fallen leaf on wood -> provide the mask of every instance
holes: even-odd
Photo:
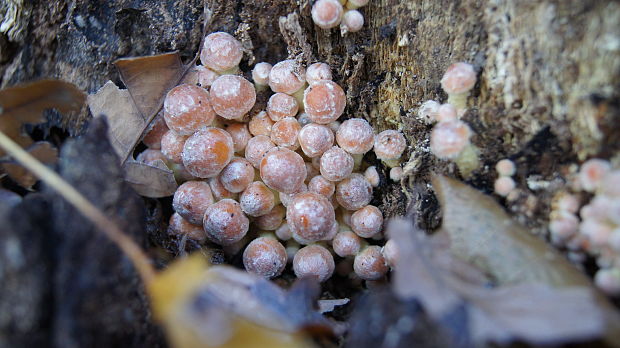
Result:
[[[491,276],[501,285],[525,283],[536,284],[544,284],[556,287],[584,287],[593,293],[600,310],[605,314],[606,323],[605,341],[615,346],[620,346],[620,314],[604,295],[592,287],[591,281],[554,249],[542,240],[532,235],[523,227],[511,219],[498,204],[490,197],[458,181],[441,176],[434,176],[433,185],[442,207],[443,215],[442,230],[449,234],[451,241],[451,251],[458,257],[476,266]]]
[[[491,340],[495,342],[506,343],[512,341],[515,337],[533,344],[556,344],[562,342],[573,342],[591,340],[601,337],[605,328],[604,316],[597,304],[593,294],[588,288],[580,287],[556,289],[540,284],[525,284],[493,289],[473,288],[466,294],[461,286],[461,295],[473,304],[470,309],[470,317],[474,339]]]
[[[476,266],[492,276],[499,284],[534,283],[542,283],[554,286],[590,286],[590,281],[584,274],[573,266],[557,251],[510,218],[501,207],[490,197],[458,181],[441,176],[434,176],[433,185],[442,207],[443,217],[441,229],[450,235],[451,249],[455,255]]]
[[[152,56],[120,59],[113,63],[119,71],[121,79],[127,88],[137,108],[145,120],[157,113],[167,92],[179,82],[185,69],[177,52],[173,52]]]
[[[33,143],[32,139],[22,131],[23,124],[36,124],[45,121],[43,112],[48,109],[55,109],[66,117],[70,117],[80,112],[86,100],[86,95],[73,84],[57,80],[43,80],[9,88],[0,91],[0,130],[21,146],[26,147]],[[0,149],[0,156],[4,156],[5,152]]]
[[[127,161],[123,166],[125,173],[125,180],[141,195],[147,197],[156,198],[165,197],[173,195],[176,190],[178,185],[175,179],[173,171],[168,168],[163,161],[158,160],[150,164],[134,161]]]
[[[450,250],[438,243],[435,244],[409,221],[403,220],[392,220],[388,225],[387,235],[398,245],[399,257],[395,264],[393,289],[403,300],[418,299],[432,318],[445,323],[446,319],[465,309],[467,323],[472,337],[478,342],[490,342],[507,343],[518,340],[534,344],[555,344],[589,340],[601,337],[604,333],[607,325],[603,307],[598,304],[596,296],[591,287],[586,286],[554,288],[546,284],[534,284],[530,283],[506,285],[494,288],[487,287],[479,281],[479,275],[465,277],[461,274],[454,273],[466,269],[460,264],[464,261],[448,256]],[[445,325],[456,337],[464,324],[452,321]],[[468,273],[476,273],[470,269]]]
[[[9,176],[13,180],[21,186],[31,191],[33,185],[39,180],[32,174],[32,173],[17,162],[10,161],[2,163],[2,168]],[[51,144],[47,142],[37,142],[30,146],[27,150],[30,154],[44,164],[53,164],[57,162],[58,156],[58,150]]]
[[[453,291],[446,286],[445,282],[437,273],[437,269],[429,263],[431,249],[418,247],[425,242],[426,238],[422,231],[415,229],[409,221],[398,219],[393,219],[388,222],[387,231],[389,237],[397,241],[399,258],[395,266],[393,282],[394,292],[403,298],[415,298],[424,303],[426,309],[433,318],[440,318],[455,308],[461,301]],[[403,237],[401,233],[409,234]]]
[[[109,125],[108,134],[112,146],[122,162],[124,158],[129,157],[135,145],[136,137],[140,137],[142,130],[148,125],[136,107],[132,100],[128,90],[124,89],[120,89],[111,81],[109,81],[93,95],[88,95],[88,104],[93,116],[96,117],[106,116]]]

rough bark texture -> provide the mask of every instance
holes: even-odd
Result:
[[[367,21],[362,32],[342,36],[338,30],[325,31],[313,26],[310,16],[311,0],[236,0],[187,0],[171,1],[139,0],[26,2],[11,0],[0,3],[0,13],[5,21],[11,6],[17,7],[13,24],[0,35],[0,74],[2,87],[42,77],[55,77],[73,82],[92,93],[109,79],[120,82],[111,62],[121,57],[147,55],[177,50],[188,60],[198,50],[204,17],[209,31],[221,30],[233,33],[248,51],[240,67],[246,72],[258,61],[276,62],[290,56],[304,62],[325,61],[331,65],[336,81],[347,91],[348,105],[345,116],[366,117],[379,131],[397,127],[406,134],[410,147],[404,156],[406,176],[400,185],[383,180],[374,202],[390,215],[403,214],[405,198],[422,215],[422,226],[431,229],[438,225],[440,217],[429,183],[432,171],[459,177],[456,165],[431,156],[428,146],[431,127],[417,117],[417,109],[424,100],[446,101],[447,97],[440,87],[441,75],[452,62],[463,61],[472,62],[478,73],[478,81],[468,100],[469,109],[464,118],[476,133],[473,142],[481,151],[481,166],[467,181],[483,191],[490,192],[495,178],[494,165],[500,159],[508,157],[517,163],[518,198],[505,204],[516,217],[535,232],[544,230],[551,196],[563,188],[581,160],[598,155],[619,162],[620,130],[617,126],[620,116],[620,3],[614,1],[548,0],[461,0],[375,0],[362,10]],[[385,179],[388,170],[377,162]],[[208,7],[207,16],[203,16],[203,6]]]

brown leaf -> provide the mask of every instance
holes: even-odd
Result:
[[[161,160],[157,160],[151,165],[135,161],[128,161],[124,164],[125,178],[139,194],[146,197],[157,198],[170,196],[174,194],[178,186],[173,173]]]
[[[441,176],[435,176],[432,181],[442,207],[443,215],[442,229],[450,235],[452,253],[492,275],[499,284],[540,283],[556,286],[590,286],[590,282],[586,276],[572,265],[554,249],[538,238],[532,235],[524,227],[512,220],[492,198],[458,181]]]
[[[156,113],[160,109],[162,101],[168,91],[178,83],[184,73],[185,69],[177,52],[173,52],[159,55],[143,57],[118,59],[114,64],[119,71],[120,75],[139,111],[145,120]]]
[[[523,227],[511,219],[492,198],[456,180],[436,175],[433,179],[433,185],[443,210],[442,230],[450,235],[452,252],[458,257],[476,266],[491,276],[501,285],[525,283],[534,284],[545,284],[554,287],[586,287],[593,293],[601,310],[605,314],[606,326],[605,341],[615,346],[620,346],[620,314],[605,296],[592,287],[591,281],[580,271],[575,268],[561,255],[542,240],[532,235]]]
[[[44,122],[43,112],[48,109],[55,109],[64,115],[68,115],[80,112],[86,99],[86,95],[74,85],[67,82],[56,80],[43,80],[35,82],[5,89],[0,92],[0,130],[24,148],[32,144],[30,137],[22,132],[22,127],[24,123],[33,124]],[[0,157],[6,153],[2,150],[0,150]]]
[[[88,105],[94,117],[105,115],[109,124],[108,135],[113,148],[120,158],[121,162],[131,154],[136,142],[136,138],[140,137],[143,130],[147,125],[146,122],[134,104],[127,89],[120,90],[112,81],[109,81],[93,95],[88,95]]]
[[[590,287],[565,287],[557,289],[544,284],[527,284],[507,285],[491,288],[480,282],[480,275],[473,269],[467,269],[461,260],[450,258],[449,249],[427,237],[409,221],[392,219],[388,225],[388,234],[398,245],[398,257],[395,264],[393,289],[403,299],[415,298],[419,300],[431,317],[438,321],[445,322],[445,318],[464,309],[467,315],[471,337],[477,342],[492,342],[508,343],[514,340],[520,340],[535,344],[564,343],[597,338],[603,334],[606,324],[603,309],[597,302],[596,296]],[[449,327],[453,332],[459,329],[458,323],[455,328]],[[462,272],[469,273],[465,277]]]
[[[38,180],[31,172],[18,163],[12,161],[10,162],[2,163],[2,167],[7,174],[17,183],[21,186],[29,190],[33,188],[32,187]],[[47,142],[37,142],[29,147],[27,150],[30,154],[44,164],[52,164],[57,162],[58,156],[58,150],[49,143]]]

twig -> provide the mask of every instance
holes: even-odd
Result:
[[[45,183],[55,190],[96,226],[122,250],[130,259],[136,268],[143,281],[147,284],[153,279],[155,272],[148,258],[138,245],[125,234],[121,231],[119,227],[80,193],[56,173],[48,168],[28,153],[2,132],[0,130],[0,147],[3,149],[17,161]]]

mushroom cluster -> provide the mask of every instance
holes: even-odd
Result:
[[[449,95],[448,103],[442,104],[432,100],[424,102],[418,110],[418,116],[428,123],[437,122],[431,133],[430,142],[431,152],[438,158],[455,162],[464,176],[468,176],[474,170],[479,167],[478,150],[470,141],[473,132],[466,123],[460,120],[466,109],[466,99],[476,82],[476,74],[471,64],[460,62],[450,65],[441,80],[442,89]]]
[[[174,213],[169,222],[169,233],[203,243],[215,243],[231,253],[243,252],[243,262],[247,271],[269,278],[278,277],[290,262],[297,277],[316,277],[320,282],[330,278],[335,268],[334,256],[352,260],[354,273],[364,280],[378,280],[388,272],[388,266],[376,241],[382,239],[383,215],[380,209],[370,204],[379,181],[377,170],[362,161],[363,155],[374,149],[377,158],[395,167],[407,146],[403,134],[394,130],[386,130],[378,134],[365,119],[353,118],[339,121],[346,108],[345,92],[332,78],[330,67],[324,63],[314,63],[306,68],[294,60],[285,60],[273,65],[264,62],[256,64],[251,73],[253,83],[246,79],[237,67],[243,55],[241,44],[230,34],[216,31],[205,38],[200,57],[201,65],[194,67],[181,84],[170,90],[165,99],[162,114],[154,120],[143,142],[149,147],[136,158],[147,163],[162,159],[174,169],[181,183],[173,197]],[[257,92],[272,90],[265,110],[254,111]]]
[[[331,29],[340,25],[341,32],[343,35],[349,32],[357,32],[363,27],[364,21],[364,16],[358,9],[368,4],[369,0],[319,0],[314,3],[311,12],[313,22],[322,29]]]
[[[610,162],[600,159],[591,159],[583,163],[576,177],[573,193],[561,192],[556,196],[552,204],[549,228],[551,240],[557,245],[564,246],[571,251],[572,257],[590,255],[595,257],[599,268],[594,278],[595,284],[607,294],[616,296],[620,295],[620,170],[612,168]],[[589,198],[587,204],[581,206],[581,201],[585,202]]]

